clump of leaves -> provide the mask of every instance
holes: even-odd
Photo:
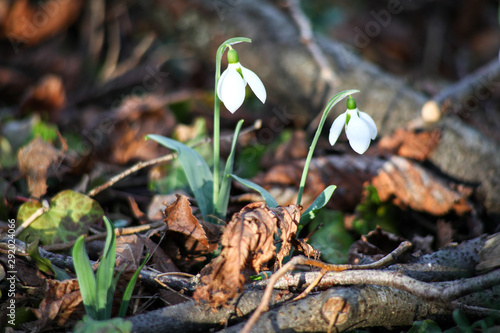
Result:
[[[89,258],[84,246],[85,240],[84,236],[80,236],[74,245],[72,253],[75,270],[80,287],[82,298],[87,314],[83,324],[77,326],[77,332],[86,332],[95,331],[101,323],[95,321],[110,320],[114,294],[120,274],[119,272],[115,277],[114,273],[116,258],[116,238],[112,222],[106,217],[103,218],[107,229],[107,234],[103,256],[97,270],[96,275],[94,275]],[[124,317],[135,285],[141,270],[145,264],[149,256],[147,255],[144,261],[137,270],[128,284],[124,294],[119,311],[118,317]],[[114,319],[114,325],[118,322],[122,328],[130,328],[122,332],[130,332],[132,325],[125,325],[122,321]]]

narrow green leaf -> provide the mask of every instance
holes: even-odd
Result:
[[[193,149],[175,140],[155,134],[151,134],[146,137],[155,141],[166,147],[175,151],[178,153],[178,157],[189,183],[191,189],[197,201],[199,207],[204,218],[213,213],[214,209],[213,204],[213,176],[207,164],[200,154]]]
[[[237,124],[234,133],[230,154],[227,160],[223,176],[220,190],[217,203],[216,204],[216,216],[224,220],[226,216],[230,192],[230,176],[233,171],[235,152],[237,142],[239,133],[243,124],[244,120],[240,120]]]
[[[103,219],[105,223],[107,233],[103,255],[96,273],[97,281],[97,294],[96,296],[98,304],[98,311],[99,319],[103,320],[111,318],[111,309],[113,300],[114,292],[111,287],[113,281],[116,258],[116,238],[112,222],[104,215]]]
[[[79,284],[83,302],[87,313],[90,317],[97,320],[97,318],[96,281],[87,253],[84,246],[85,242],[84,236],[80,236],[75,243],[72,250],[73,262]]]
[[[56,279],[60,281],[68,279],[72,279],[71,278],[68,273],[67,273],[62,269],[52,264],[49,259],[45,258],[40,255],[38,246],[39,240],[39,236],[37,236],[33,242],[29,244],[27,249],[29,254],[31,258],[35,260],[36,263],[39,270],[45,273],[51,274],[55,274]]]
[[[229,175],[243,185],[256,191],[260,193],[263,198],[268,206],[273,208],[278,207],[278,203],[276,201],[269,192],[259,185],[249,180],[241,178],[233,174]]]
[[[118,317],[125,317],[126,313],[132,294],[134,288],[137,280],[142,269],[146,263],[149,258],[149,253],[148,253],[145,258],[143,262],[136,271],[129,282],[123,296],[123,299],[120,306]]]
[[[315,218],[317,212],[325,206],[328,202],[336,189],[336,185],[330,185],[322,192],[301,216],[300,223],[301,228],[306,225],[313,219]]]

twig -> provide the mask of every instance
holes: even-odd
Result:
[[[136,172],[145,167],[153,165],[165,163],[170,161],[177,156],[177,153],[172,153],[167,155],[166,155],[147,161],[143,161],[139,162],[123,172],[113,177],[105,183],[93,189],[87,193],[88,196],[93,197],[102,191],[112,186],[117,182],[131,174]]]
[[[39,217],[44,213],[49,211],[50,207],[47,201],[43,199],[42,203],[42,207],[35,211],[27,220],[22,223],[22,225],[17,228],[14,235],[16,237],[25,229]]]
[[[152,33],[148,33],[134,49],[131,56],[126,60],[117,65],[115,71],[107,79],[113,79],[121,75],[134,68],[139,62],[142,57],[151,46],[155,40],[156,34]]]
[[[332,69],[327,60],[324,54],[315,41],[310,23],[304,12],[301,9],[299,0],[288,0],[287,4],[292,18],[299,29],[301,41],[308,49],[319,68],[322,77],[330,86],[334,87],[338,81],[338,77]]]
[[[115,235],[118,236],[128,235],[148,230],[160,227],[160,226],[165,225],[163,221],[137,226],[125,228],[115,228]],[[76,241],[71,241],[65,243],[50,245],[45,245],[43,248],[48,251],[60,251],[68,249],[72,247]],[[96,240],[101,239],[105,239],[107,234],[108,233],[104,232],[98,234],[86,237],[85,240],[86,243]]]
[[[300,6],[300,0],[288,0],[287,3],[290,14],[299,29],[301,42],[307,47],[314,61],[319,67],[321,77],[325,80],[330,87],[335,87],[339,81],[338,77],[329,64],[324,53],[315,41],[310,22]],[[311,122],[308,131],[312,128],[316,128],[319,124],[322,114],[321,110],[316,117]]]
[[[422,119],[426,122],[431,123],[439,120],[444,112],[457,113],[461,112],[465,107],[464,114],[465,118],[469,116],[470,110],[467,110],[468,107],[474,109],[478,105],[468,105],[469,100],[475,103],[488,98],[497,90],[497,83],[500,76],[500,62],[498,58],[492,59],[492,61],[466,76],[457,82],[444,89],[423,105],[421,112]],[[418,120],[414,120],[410,127],[415,127],[419,126]],[[486,92],[481,90],[481,88],[486,90]]]
[[[119,57],[121,47],[120,38],[120,27],[118,17],[119,16],[115,14],[114,20],[108,25],[108,38],[109,40],[108,45],[109,45],[101,74],[101,80],[105,81],[109,80],[112,76],[116,69]]]
[[[128,169],[117,175],[113,177],[105,183],[93,189],[87,193],[88,196],[93,197],[102,191],[110,187],[120,180],[137,171],[148,166],[165,163],[170,161],[176,157],[178,153],[172,153],[147,161],[143,161],[139,162]],[[240,134],[241,135],[260,129],[262,125],[262,121],[258,118],[253,125],[241,131]],[[211,138],[207,138],[202,140],[191,146],[192,147],[196,147],[203,144],[210,142]],[[229,135],[221,138],[221,140],[232,140],[233,135]]]
[[[244,333],[249,333],[252,327],[257,321],[261,314],[269,309],[269,304],[274,287],[274,285],[279,278],[288,272],[294,270],[297,266],[308,265],[318,267],[323,271],[339,272],[347,270],[362,270],[380,268],[394,261],[396,257],[407,250],[412,246],[410,242],[404,241],[395,250],[380,260],[370,264],[364,265],[331,265],[302,256],[298,256],[293,258],[275,273],[270,278],[261,302],[250,318],[246,323],[241,332]],[[319,283],[317,279],[314,282]],[[312,287],[307,289],[312,290]],[[301,298],[302,294],[298,296]]]

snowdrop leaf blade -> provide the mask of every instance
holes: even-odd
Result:
[[[267,97],[267,93],[263,83],[262,82],[258,76],[252,71],[242,66],[241,67],[242,72],[244,78],[254,93],[259,99],[262,103],[265,103]]]
[[[363,154],[368,148],[371,140],[370,135],[370,131],[368,127],[362,119],[354,113],[351,113],[351,118],[346,128],[346,134],[350,144],[353,150],[359,154]]]
[[[332,146],[335,144],[339,137],[342,130],[345,125],[346,119],[346,113],[344,112],[335,119],[330,129],[329,137],[329,141]]]
[[[371,117],[371,116],[364,112],[360,111],[359,110],[359,115],[362,120],[365,121],[368,126],[370,130],[370,135],[372,140],[374,140],[376,138],[377,134],[377,127],[374,121]]]
[[[326,188],[302,214],[300,220],[300,226],[303,228],[308,223],[315,218],[317,212],[325,206],[328,202],[336,189],[336,185],[331,185]]]
[[[191,189],[195,197],[203,217],[206,218],[209,214],[213,214],[214,209],[213,204],[213,176],[207,164],[203,158],[198,152],[182,143],[172,139],[160,135],[150,134],[145,137],[151,139],[168,148],[174,150],[178,153],[179,160],[188,180]]]
[[[235,129],[232,143],[230,153],[227,160],[220,188],[219,196],[216,204],[215,209],[216,214],[222,218],[226,216],[227,212],[228,203],[230,194],[231,181],[230,174],[232,174],[234,165],[235,150],[239,134],[244,121],[242,118],[237,124]]]
[[[259,185],[249,180],[241,178],[233,174],[229,175],[243,185],[260,193],[263,198],[268,206],[274,208],[278,207],[278,203],[276,201],[269,192]]]
[[[241,76],[234,68],[228,67],[229,68],[225,71],[226,75],[222,81],[221,84],[219,96],[220,100],[224,103],[225,107],[233,114],[243,103],[245,96],[245,82]]]

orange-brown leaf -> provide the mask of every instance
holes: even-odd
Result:
[[[268,208],[263,202],[256,202],[248,205],[234,215],[226,227],[221,239],[222,250],[219,256],[203,269],[201,275],[202,286],[196,290],[194,298],[198,300],[206,300],[213,306],[218,306],[224,304],[230,299],[236,296],[241,289],[245,280],[242,272],[247,269],[258,272],[265,263],[276,257],[279,263],[290,251],[290,240],[295,237],[298,222],[300,218],[300,209],[294,205],[286,207]],[[282,246],[277,256],[274,243],[274,237],[279,228],[281,230]]]
[[[76,279],[60,281],[54,280],[47,280],[47,285],[46,294],[38,309],[33,310],[40,322],[40,327],[45,327],[53,321],[55,320],[58,326],[64,326],[70,317],[75,312],[82,301],[78,283]]]
[[[18,159],[19,167],[21,171],[27,179],[30,192],[35,197],[41,197],[46,193],[47,187],[46,182],[48,173],[56,164],[59,159],[61,152],[58,150],[51,144],[38,137],[37,137],[26,146],[20,149],[18,155]]]

